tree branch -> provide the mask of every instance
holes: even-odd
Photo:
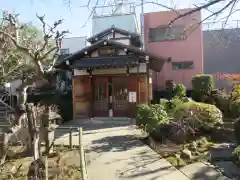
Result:
[[[199,22],[190,26],[190,27],[185,30],[185,32],[187,32],[191,29],[192,30],[191,33],[196,29],[198,25],[199,25],[208,19],[219,14],[223,11],[227,9],[231,4],[235,4],[235,1],[234,3],[235,0],[231,0],[229,3],[219,10],[213,13],[205,18]]]
[[[52,48],[43,55],[44,56],[39,57],[39,60],[43,60],[44,59],[50,54],[58,49],[58,47],[54,47]]]
[[[169,22],[168,26],[170,27],[175,21],[183,17],[190,15],[203,9],[205,9],[220,2],[226,1],[224,0],[212,0],[214,1],[210,1],[207,3],[192,10],[185,13],[179,15]],[[235,1],[237,0],[232,0]]]
[[[24,53],[28,56],[32,58],[33,58],[33,54],[29,51],[29,49],[25,47],[20,45],[21,44],[18,44],[16,39],[11,35],[8,33],[4,31],[0,30],[0,34],[4,34],[3,35],[7,36],[7,38],[9,38],[13,43],[16,47],[17,49]]]

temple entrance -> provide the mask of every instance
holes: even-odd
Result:
[[[106,77],[97,77],[97,76],[93,78],[93,90],[94,94],[93,101],[93,106],[94,116],[101,117],[106,117],[109,115],[108,100],[109,102],[108,84],[108,78]]]
[[[122,76],[110,77],[112,76],[106,77],[100,77],[96,76],[93,80],[94,80],[94,89],[93,87],[94,95],[94,116],[101,117],[113,116],[116,117],[123,117],[127,116],[128,104],[129,104],[128,99],[128,84],[126,78],[120,77]]]
[[[113,77],[112,80],[112,90],[113,108],[113,116],[116,117],[123,117],[127,116],[128,104],[129,104],[128,97],[128,81],[126,77],[118,76],[120,77]]]

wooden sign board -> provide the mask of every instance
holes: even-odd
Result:
[[[136,102],[136,98],[137,98],[136,92],[129,92],[129,102],[135,103]]]

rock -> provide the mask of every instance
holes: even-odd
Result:
[[[16,166],[13,166],[10,171],[11,171],[12,174],[14,174],[18,171],[17,170]]]
[[[187,97],[183,99],[183,102],[190,102],[194,101],[190,98]]]
[[[234,149],[230,148],[214,148],[210,150],[211,160],[214,161],[230,161],[232,158],[232,153]]]
[[[192,158],[192,154],[190,150],[188,149],[183,149],[181,153],[181,158],[189,160],[193,159]]]
[[[205,147],[208,143],[208,140],[204,137],[198,140],[197,139],[197,143],[196,141],[197,146],[201,147]]]
[[[155,142],[152,137],[149,137],[149,146],[153,149],[157,148],[155,146]]]
[[[194,152],[198,151],[197,150],[197,145],[196,141],[194,141],[190,144],[189,149],[190,150]]]
[[[181,155],[180,153],[176,153],[175,156],[177,159],[180,159]]]

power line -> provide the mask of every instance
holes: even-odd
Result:
[[[88,17],[86,21],[81,27],[81,28],[85,27],[93,14],[97,6],[98,6],[99,0],[97,0],[94,7],[93,7],[91,12]],[[90,2],[90,0],[89,0],[89,4]]]
[[[81,8],[88,7],[89,7],[90,3],[91,0],[88,0],[88,3],[85,5],[80,6]]]

